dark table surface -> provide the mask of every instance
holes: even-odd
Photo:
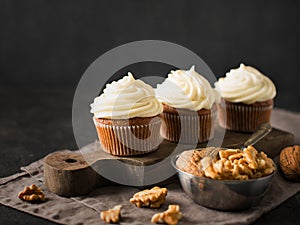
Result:
[[[0,177],[9,176],[19,171],[19,168],[39,159],[56,150],[63,149],[76,149],[77,147],[73,134],[72,125],[72,102],[74,90],[61,88],[51,89],[43,88],[11,89],[0,89],[0,149],[1,153],[0,162]],[[267,213],[255,222],[256,225],[269,224],[298,224],[300,212],[300,192],[278,207]],[[55,224],[53,223],[18,211],[2,205],[0,205],[0,224]],[[282,115],[284,119],[277,121],[272,121],[278,128],[285,127],[288,123],[295,124],[287,130],[295,134],[299,128],[300,114],[288,112],[288,111],[276,109],[272,114]],[[300,145],[298,133],[295,136],[295,143]],[[292,122],[289,120],[298,120]]]

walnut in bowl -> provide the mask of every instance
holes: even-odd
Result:
[[[258,153],[254,148],[247,152],[241,152],[241,150],[225,149],[220,149],[219,156],[213,160],[211,165],[205,169],[201,168],[201,160],[208,148],[185,151],[178,155],[172,158],[171,162],[173,166],[177,171],[182,188],[196,203],[209,208],[226,211],[236,211],[246,209],[250,207],[262,198],[270,186],[276,171],[276,167],[272,160],[267,157],[264,153]]]

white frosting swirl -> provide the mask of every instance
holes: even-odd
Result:
[[[93,113],[96,118],[123,119],[127,119],[137,117],[150,117],[158,115],[162,112],[162,104],[156,99],[154,89],[150,85],[146,84],[141,80],[135,80],[132,74],[128,72],[128,75],[117,81],[112,82],[111,84],[107,84],[102,94],[94,99],[94,101],[91,105],[91,113]]]
[[[216,88],[218,88],[221,93],[221,96],[225,99],[231,102],[239,102],[247,104],[251,104],[257,102],[261,102],[273,99],[276,95],[276,90],[275,86],[271,80],[256,69],[250,66],[245,66],[244,64],[240,64],[240,67],[236,69],[231,69],[230,72],[226,73],[226,77],[220,78],[215,84]]]
[[[197,111],[203,109],[210,109],[214,103],[219,101],[219,95],[217,91],[211,87],[210,83],[202,76],[196,72],[193,65],[189,71],[181,70],[171,71],[170,73],[163,83],[157,86],[156,93],[157,98],[163,103],[175,108],[186,109],[193,111]]]

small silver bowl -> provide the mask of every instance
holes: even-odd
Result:
[[[205,207],[225,211],[235,211],[244,210],[249,208],[260,200],[268,190],[270,186],[277,169],[274,163],[275,170],[273,173],[267,176],[255,179],[243,180],[215,180],[203,177],[199,177],[189,173],[183,171],[178,167],[176,163],[181,154],[172,157],[171,162],[173,167],[177,170],[180,182],[183,189],[196,203]]]

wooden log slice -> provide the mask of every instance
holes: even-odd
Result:
[[[103,178],[98,174],[89,166],[80,153],[76,153],[63,151],[52,153],[45,157],[44,162],[44,180],[45,184],[51,192],[64,196],[74,196],[83,195],[91,191],[101,182]]]

